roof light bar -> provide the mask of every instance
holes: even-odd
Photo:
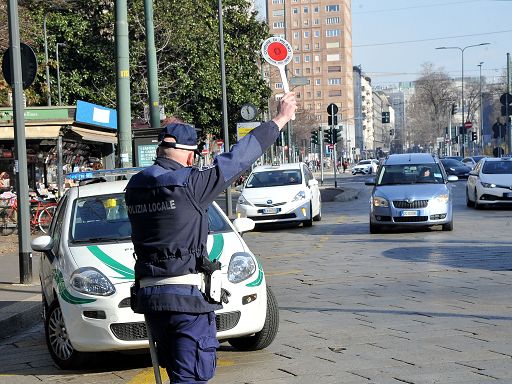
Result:
[[[65,178],[72,180],[81,180],[113,176],[111,177],[120,176],[124,176],[133,175],[146,168],[144,167],[132,167],[130,168],[122,168],[102,170],[89,171],[77,172],[73,172],[66,174]]]

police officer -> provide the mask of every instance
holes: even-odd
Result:
[[[192,166],[197,145],[197,137],[194,128],[189,125],[178,123],[169,124],[160,132],[156,163],[130,178],[126,191],[126,201],[132,229],[132,238],[136,258],[135,271],[136,283],[131,307],[138,313],[144,313],[151,333],[157,344],[159,364],[167,369],[171,383],[205,383],[214,376],[216,364],[216,349],[219,345],[216,337],[215,310],[222,308],[221,303],[211,297],[208,288],[210,280],[220,268],[220,263],[209,261],[207,250],[208,222],[208,207],[214,199],[256,161],[277,138],[280,131],[295,113],[296,107],[294,92],[284,95],[280,102],[279,112],[274,119],[255,128],[235,145],[230,152],[217,156],[212,166],[201,170]]]

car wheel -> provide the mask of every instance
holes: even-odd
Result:
[[[279,326],[279,310],[277,301],[271,289],[267,286],[267,302],[266,319],[262,330],[251,336],[238,338],[229,339],[228,342],[235,348],[242,351],[252,351],[264,349],[270,345],[276,337]]]
[[[474,207],[474,205],[475,205],[473,201],[471,201],[469,197],[469,193],[467,189],[466,190],[466,203],[467,207]]]
[[[453,229],[453,220],[448,223],[442,225],[442,230],[445,231],[452,231]]]
[[[76,351],[71,344],[64,320],[61,308],[57,300],[55,300],[49,307],[46,314],[45,327],[46,342],[51,356],[55,363],[62,369],[69,369],[82,368],[88,358],[87,354]]]
[[[382,231],[382,226],[377,224],[374,224],[370,222],[369,229],[370,227],[370,233],[373,234],[381,233]]]
[[[303,226],[306,227],[311,227],[313,224],[313,219],[312,204],[310,201],[309,215],[309,219],[303,221]]]
[[[317,215],[312,219],[315,221],[321,221],[322,217],[322,204],[320,196],[319,198],[319,211],[318,215]]]

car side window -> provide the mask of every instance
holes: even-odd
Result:
[[[60,240],[62,233],[62,226],[64,219],[67,205],[68,195],[65,195],[60,203],[54,220],[52,224],[51,236],[54,242],[53,246],[52,251],[53,256],[58,257],[58,251]]]

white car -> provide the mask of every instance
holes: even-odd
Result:
[[[257,223],[299,222],[308,227],[312,225],[314,221],[320,221],[322,217],[320,192],[318,182],[314,177],[312,173],[305,163],[292,163],[276,166],[267,165],[254,168],[244,185],[236,206],[236,212],[239,217],[249,217]]]
[[[40,278],[42,287],[46,340],[50,355],[60,368],[68,369],[81,367],[93,352],[140,349],[149,348],[143,315],[134,313],[130,307],[130,288],[134,281],[133,245],[130,238],[131,230],[124,198],[126,181],[98,182],[69,189],[60,201],[48,234],[31,240],[32,250],[42,252]],[[247,219],[236,219],[233,225],[214,202],[208,211],[210,232],[207,245],[210,258],[221,260],[223,280],[222,285],[230,294],[229,302],[216,312],[217,324],[217,336],[220,342],[226,340],[234,347],[241,350],[256,350],[268,347],[275,337],[278,329],[279,316],[277,303],[272,291],[267,287],[264,273],[261,264],[247,246],[238,233],[254,229],[254,222]]]
[[[512,205],[512,158],[505,157],[503,158],[484,158],[479,161],[469,175],[466,185],[466,202],[468,207],[472,207],[479,208],[484,206],[501,205]]]
[[[379,163],[377,160],[373,159],[369,159],[367,160],[363,160],[359,161],[356,165],[352,167],[352,174],[355,175],[359,173],[366,175],[369,174],[376,173],[378,168]]]

